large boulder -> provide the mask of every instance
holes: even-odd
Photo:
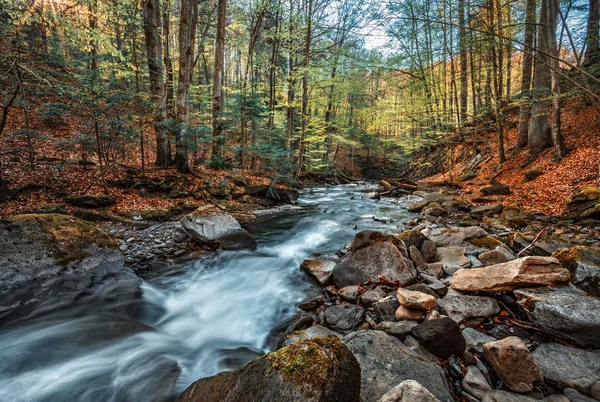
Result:
[[[512,336],[496,341],[487,343],[483,346],[486,359],[494,369],[504,384],[510,389],[516,392],[524,393],[533,391],[535,385],[543,383],[544,378],[542,372],[526,345],[520,338]]]
[[[496,300],[489,297],[464,295],[453,292],[449,292],[444,298],[438,301],[438,305],[446,314],[450,318],[460,324],[467,326],[477,326],[485,319],[499,313],[500,309]]]
[[[284,335],[281,344],[283,346],[288,346],[294,343],[302,341],[319,337],[328,336],[336,336],[341,338],[341,335],[321,325],[315,325],[308,328],[300,330],[293,331],[288,333]]]
[[[546,257],[530,256],[521,258],[511,261],[482,268],[466,269],[460,270],[454,274],[450,284],[452,288],[463,291],[491,291],[512,290],[525,287],[534,286],[550,286],[569,281],[570,275],[567,269],[562,267],[559,261],[552,257]]]
[[[286,401],[339,402],[359,402],[361,368],[350,350],[335,335],[310,339],[296,343],[254,360],[235,371],[222,373],[196,381],[186,389],[179,399],[183,402],[241,402]]]
[[[412,333],[417,339],[429,352],[442,359],[447,359],[451,356],[461,356],[465,350],[466,346],[466,342],[459,326],[456,322],[449,318],[440,318],[422,323],[412,329]]]
[[[361,366],[361,402],[373,402],[380,398],[393,387],[405,380],[414,380],[422,385],[441,401],[445,402],[453,400],[442,368],[437,364],[427,361],[407,348],[403,343],[381,331],[371,330],[354,332],[346,336],[344,341],[352,351]]]
[[[402,286],[410,284],[416,277],[417,273],[411,261],[391,242],[376,242],[371,245],[348,253],[333,269],[333,279],[338,288],[370,281],[380,281],[382,277],[390,281],[397,281]]]
[[[571,281],[573,285],[594,297],[600,297],[600,248],[583,246],[576,246],[553,254],[571,274]]]
[[[600,301],[570,286],[559,288],[527,289],[516,290],[515,294],[519,300],[519,304],[523,307],[534,324],[548,334],[580,346],[595,349],[600,349]]]
[[[256,249],[256,242],[248,232],[229,214],[220,208],[213,205],[204,205],[193,212],[181,218],[180,223],[187,234],[200,244],[215,248],[221,248],[226,250],[249,249]]]
[[[134,278],[133,272],[129,269],[124,268],[124,258],[113,238],[90,223],[68,215],[54,214],[22,214],[0,222],[0,298],[2,302],[0,309],[0,323],[14,320],[26,315],[42,302],[52,302],[58,300],[65,303],[85,295],[95,294],[108,285],[125,278]]]
[[[556,384],[562,389],[567,388],[573,388],[585,394],[589,395],[592,387],[596,384],[600,387],[600,351],[585,350],[555,343],[547,343],[539,345],[534,351],[533,356],[541,369],[546,381]]]

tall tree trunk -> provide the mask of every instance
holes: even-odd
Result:
[[[503,61],[501,56],[503,49],[502,43],[496,37],[494,30],[495,25],[494,20],[494,0],[489,0],[488,5],[489,18],[488,27],[490,35],[488,39],[491,47],[490,52],[490,57],[492,66],[492,70],[494,93],[494,109],[496,122],[498,145],[499,164],[505,163],[506,159],[504,147],[504,137],[501,108],[502,96],[502,71],[499,67]]]
[[[559,53],[556,37],[556,31],[559,5],[557,0],[548,0],[547,17],[547,30],[549,46],[553,56],[550,60],[551,72],[551,87],[553,99],[552,104],[553,111],[551,133],[552,142],[555,150],[555,159],[560,160],[566,156],[566,149],[561,132],[561,121],[560,98],[561,92],[559,70],[560,66],[558,61]]]
[[[528,136],[528,141],[530,148],[530,158],[534,158],[543,150],[551,145],[551,141],[550,128],[548,122],[548,114],[549,100],[551,93],[550,89],[551,83],[550,70],[548,66],[550,62],[548,55],[551,51],[549,47],[547,30],[548,0],[542,0],[540,11],[540,21],[537,32],[537,47],[535,65],[533,88],[533,102],[531,110],[531,118]]]
[[[531,107],[531,85],[533,61],[532,49],[536,26],[536,0],[527,0],[526,11],[525,33],[523,53],[523,59],[522,76],[520,100],[519,121],[518,128],[517,151],[528,145],[528,130]]]
[[[159,0],[145,0],[143,4],[144,30],[147,53],[147,61],[149,73],[150,89],[154,110],[154,127],[156,142],[156,156],[155,165],[162,167],[166,167],[169,163],[169,148],[167,131],[164,122],[167,118],[165,90],[163,80],[162,47],[161,37],[159,32],[160,20],[160,7]]]
[[[212,112],[213,144],[212,151],[213,157],[218,157],[220,160],[223,156],[223,148],[224,144],[223,133],[223,122],[222,118],[223,108],[223,90],[222,85],[223,79],[224,57],[225,34],[226,14],[226,10],[227,0],[218,0],[217,21],[215,45],[215,55],[213,81],[213,97]],[[217,161],[217,165],[221,165],[221,161]]]
[[[305,45],[304,64],[304,71],[302,85],[302,107],[301,112],[302,116],[301,131],[298,148],[298,156],[295,177],[298,178],[301,172],[303,163],[306,133],[308,122],[309,84],[309,77],[310,55],[312,36],[312,22],[313,0],[308,0],[307,24]]]
[[[276,92],[275,84],[276,76],[276,67],[279,44],[279,30],[281,25],[280,18],[281,0],[278,0],[275,18],[275,26],[272,46],[269,70],[269,107],[268,130],[272,132],[274,123]]]
[[[599,34],[600,24],[600,0],[589,0],[589,14],[587,28],[586,44],[587,48],[584,60],[584,65],[590,65],[600,63],[600,38]]]
[[[176,144],[175,165],[178,171],[185,173],[190,173],[188,161],[189,121],[190,95],[190,88],[193,66],[196,35],[196,29],[198,18],[198,0],[181,0],[181,10],[179,36],[179,49],[180,53],[179,62],[178,84],[177,99],[177,119],[180,126],[176,132]]]
[[[293,136],[294,126],[295,106],[294,108],[295,92],[294,88],[295,84],[295,51],[293,38],[294,32],[293,0],[289,0],[289,21],[288,32],[289,36],[288,39],[288,63],[287,90],[287,127],[286,149],[288,153],[288,157],[291,159],[292,155],[291,146]]]
[[[459,34],[460,64],[460,114],[459,112],[460,119],[459,124],[464,124],[467,119],[468,89],[467,62],[467,51],[466,40],[467,38],[465,22],[465,0],[458,0]]]
[[[171,117],[174,111],[174,105],[173,101],[174,93],[174,72],[173,65],[170,53],[170,20],[171,0],[163,0],[162,15],[163,37],[163,47],[164,51],[163,54],[166,79],[165,84],[166,112],[167,118]],[[168,152],[168,158],[171,158],[169,150]]]

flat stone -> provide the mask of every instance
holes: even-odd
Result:
[[[436,307],[436,298],[428,294],[416,291],[412,291],[404,288],[398,288],[397,292],[397,296],[399,301],[401,305],[409,309],[417,309],[421,310],[428,311]]]
[[[365,316],[364,308],[348,303],[344,304],[332,306],[326,309],[324,315],[325,321],[328,326],[340,331],[348,331],[356,329],[362,322]]]
[[[502,381],[508,388],[515,392],[524,393],[533,391],[535,385],[543,382],[544,378],[541,370],[524,342],[519,337],[508,337],[500,340],[484,344],[484,352],[487,360],[495,370]]]
[[[344,341],[353,352],[361,367],[361,387],[360,394],[362,402],[373,402],[379,399],[393,387],[405,380],[414,380],[421,384],[432,393],[435,397],[444,402],[453,400],[443,370],[439,365],[425,360],[413,352],[397,339],[381,331],[372,330],[351,333],[345,337]]]
[[[430,275],[437,278],[440,278],[444,273],[445,272],[443,263],[437,262],[433,262],[435,263],[428,263],[425,271]]]
[[[499,250],[494,249],[494,250],[487,251],[480,254],[477,258],[483,265],[485,267],[508,262],[509,260],[506,255],[506,254]]]
[[[490,385],[484,376],[479,369],[475,366],[468,366],[466,369],[466,374],[462,381],[462,386],[465,391],[474,397],[480,399],[484,397],[488,392],[492,390]]]
[[[381,397],[377,402],[441,402],[433,395],[427,389],[417,382],[413,380],[406,380],[397,385]]]
[[[500,311],[497,301],[489,297],[478,296],[460,295],[452,293],[448,293],[444,298],[438,301],[438,306],[452,319],[458,323],[470,326],[477,326],[485,319],[492,316],[497,315]]]
[[[567,388],[573,388],[585,394],[589,395],[594,384],[600,383],[600,351],[585,350],[555,343],[543,343],[534,350],[533,355],[538,365],[541,369],[546,381],[556,384],[562,389]]]
[[[429,237],[431,241],[439,247],[458,246],[462,246],[467,240],[488,235],[488,233],[482,228],[478,226],[467,226],[469,227],[451,228],[444,228],[432,230],[428,237]]]
[[[525,287],[536,286],[550,286],[569,281],[570,275],[567,269],[563,268],[558,260],[552,257],[548,257],[528,256],[504,263],[482,268],[464,269],[455,273],[450,284],[454,289],[465,291],[489,291],[512,290]]]
[[[570,286],[559,288],[549,288],[530,290],[516,290],[515,294],[519,300],[519,304],[523,307],[534,324],[548,334],[585,348],[600,349],[600,301]]]
[[[437,247],[436,261],[441,263],[445,266],[453,266],[468,267],[472,264],[469,258],[465,256],[466,248],[462,247]]]
[[[411,320],[420,321],[423,317],[425,311],[418,309],[410,309],[405,307],[401,305],[395,312],[395,319],[399,321],[402,320]]]
[[[412,328],[418,325],[417,321],[406,320],[396,322],[390,321],[385,321],[378,324],[377,325],[376,329],[384,332],[401,340],[404,340],[411,332]]]
[[[496,204],[479,206],[471,209],[470,214],[473,218],[478,219],[488,216],[492,216],[501,213],[504,207],[503,203],[498,203]]]

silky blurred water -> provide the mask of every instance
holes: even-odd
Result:
[[[70,305],[57,305],[32,318],[0,329],[0,402],[75,401],[166,401],[182,391],[196,379],[239,367],[254,358],[274,349],[280,333],[296,314],[296,306],[316,291],[314,284],[299,270],[300,262],[314,252],[335,252],[351,240],[357,231],[369,229],[400,231],[409,214],[393,201],[361,198],[364,193],[374,189],[368,186],[345,185],[341,186],[312,188],[303,192],[298,204],[306,209],[265,218],[246,227],[259,243],[256,251],[219,252],[189,263],[169,275],[141,283],[137,281],[124,281],[96,296],[83,299]]]

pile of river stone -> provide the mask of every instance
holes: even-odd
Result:
[[[568,401],[575,402],[600,401],[600,250],[597,246],[597,228],[562,226],[541,237],[532,245],[538,225],[549,224],[526,216],[515,208],[497,204],[465,208],[446,194],[418,194],[421,201],[409,208],[420,214],[411,229],[396,234],[367,231],[358,233],[346,249],[334,256],[317,254],[304,261],[300,268],[321,287],[321,294],[299,305],[299,316],[282,338],[279,351],[256,360],[236,372],[197,381],[183,394],[186,401],[247,400],[283,400],[389,402],[480,401],[487,402]],[[360,388],[351,395],[330,390],[353,382],[360,381]],[[227,389],[218,399],[207,397],[206,390]],[[248,397],[251,382],[259,393]],[[339,361],[349,360],[344,371]],[[321,373],[327,373],[328,381],[322,382]]]

